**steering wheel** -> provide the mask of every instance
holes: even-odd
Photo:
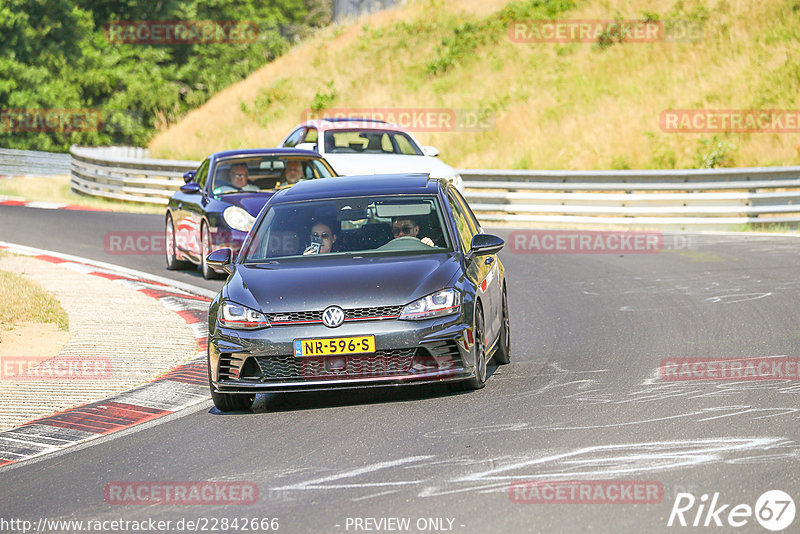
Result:
[[[393,239],[375,250],[384,251],[418,250],[431,250],[430,246],[423,243],[418,238],[411,236],[402,236]]]

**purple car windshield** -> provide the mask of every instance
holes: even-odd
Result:
[[[299,181],[320,178],[328,178],[334,175],[330,168],[319,158],[308,157],[265,155],[255,155],[249,154],[245,156],[238,156],[218,160],[213,170],[212,183],[212,191],[214,196],[220,196],[224,194],[269,191],[290,186]]]

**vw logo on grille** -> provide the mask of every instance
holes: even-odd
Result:
[[[339,326],[343,323],[345,316],[343,309],[337,306],[330,306],[323,311],[322,318],[323,324],[328,327],[334,328]]]

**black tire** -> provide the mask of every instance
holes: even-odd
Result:
[[[247,394],[235,394],[219,393],[214,391],[214,387],[211,381],[210,370],[210,361],[208,362],[209,374],[209,386],[213,403],[216,408],[221,412],[225,412],[246,411],[250,410],[255,399],[255,395]]]
[[[218,279],[222,276],[215,272],[206,261],[206,257],[211,251],[210,233],[209,233],[207,224],[204,221],[201,225],[201,263],[200,268],[204,279],[209,280]]]
[[[504,285],[502,293],[502,321],[500,337],[498,341],[498,347],[493,358],[497,365],[505,365],[510,363],[510,326],[508,306],[508,301],[506,288]]]
[[[484,326],[484,320],[482,308],[479,304],[475,312],[474,339],[475,361],[475,372],[473,376],[466,380],[455,385],[456,389],[467,390],[477,390],[483,388],[486,382],[487,369],[486,348],[483,339],[485,329]]]
[[[254,395],[240,394],[215,393],[212,386],[212,399],[215,406],[220,412],[229,412],[246,411],[250,410],[255,399]]]
[[[174,224],[171,215],[167,215],[165,226],[165,255],[166,265],[168,270],[180,270],[188,267],[188,262],[177,259],[177,255],[176,246]]]

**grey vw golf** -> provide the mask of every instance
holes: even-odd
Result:
[[[328,389],[447,382],[458,388],[477,389],[485,385],[488,362],[493,356],[498,364],[508,363],[510,337],[507,292],[503,266],[496,254],[505,245],[501,238],[484,233],[469,206],[457,190],[446,181],[422,175],[385,175],[349,177],[303,182],[275,194],[262,211],[236,259],[229,248],[210,253],[208,263],[231,273],[209,310],[209,378],[214,403],[220,411],[248,409],[259,392]]]

